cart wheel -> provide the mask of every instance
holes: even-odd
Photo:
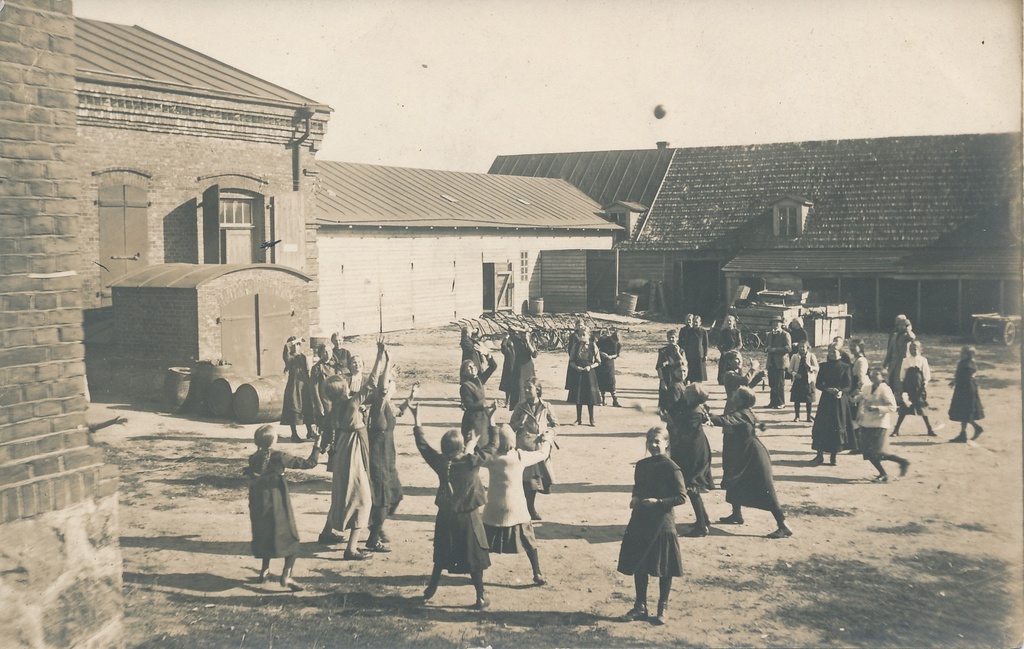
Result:
[[[973,323],[972,330],[973,338],[975,342],[980,343],[984,342],[983,337],[983,327],[980,321],[976,320]]]
[[[1009,346],[1014,344],[1016,337],[1016,325],[1012,322],[1007,322],[1003,323],[1001,340],[1004,345]]]

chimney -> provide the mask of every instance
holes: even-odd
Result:
[[[663,150],[667,149],[670,143],[667,141],[659,141],[655,143],[658,150]]]

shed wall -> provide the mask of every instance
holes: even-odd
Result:
[[[498,269],[512,266],[515,308],[519,311],[531,298],[542,296],[541,279],[544,271],[540,262],[542,251],[569,249],[609,249],[614,241],[612,235],[587,235],[550,233],[542,235],[471,234],[456,230],[421,235],[413,234],[396,236],[392,233],[366,233],[323,227],[319,230],[321,331],[325,334],[336,331],[351,335],[375,332],[381,327],[386,331],[439,326],[464,318],[479,316],[483,309],[483,263],[494,263]],[[523,276],[522,253],[526,253],[526,272]],[[585,300],[584,280],[580,285]]]

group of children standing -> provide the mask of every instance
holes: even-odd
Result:
[[[296,592],[303,589],[291,578],[299,542],[284,475],[286,469],[313,469],[324,451],[332,477],[331,506],[319,541],[325,545],[342,541],[333,530],[349,531],[345,559],[365,559],[368,552],[389,552],[383,525],[403,497],[395,463],[394,428],[406,408],[413,413],[416,448],[438,477],[432,571],[423,600],[434,597],[443,571],[471,575],[478,610],[488,607],[482,576],[490,564],[490,553],[526,553],[537,585],[544,585],[533,522],[542,519],[536,509],[536,493],[549,493],[554,480],[552,458],[557,424],[531,366],[537,352],[526,332],[511,332],[502,348],[506,360],[503,387],[511,416],[509,424],[494,425],[495,405],[487,400],[484,384],[498,367],[491,353],[469,332],[463,331],[460,397],[464,411],[461,430],[444,433],[437,451],[426,441],[414,390],[399,408],[393,408],[390,354],[381,337],[374,366],[366,380],[335,334],[332,354],[321,345],[318,363],[305,373],[300,341],[289,339],[284,355],[288,384],[283,419],[299,442],[295,425],[307,425],[308,437],[318,441],[306,460],[274,450],[275,436],[272,426],[261,426],[254,435],[258,450],[248,460],[253,554],[263,561],[258,580],[268,582],[270,558],[285,558],[280,584]],[[792,536],[774,489],[770,455],[756,433],[765,429],[752,410],[757,399],[752,389],[765,378],[757,363],[744,370],[741,336],[728,317],[720,339],[718,382],[726,388],[726,406],[722,415],[710,415],[704,374],[687,370],[704,366],[698,323],[689,319],[682,335],[697,339],[697,356],[678,348],[674,330],[658,354],[659,409],[664,425],[648,429],[645,442],[649,456],[636,464],[628,524],[620,550],[618,570],[635,578],[636,602],[623,619],[665,623],[672,578],[681,575],[681,557],[673,509],[690,498],[696,520],[684,537],[707,536],[711,523],[700,494],[715,487],[711,472],[711,451],[704,425],[723,427],[721,486],[733,510],[719,524],[743,524],[743,506],[771,512],[778,528],[766,536],[776,539]],[[910,462],[888,453],[887,443],[910,413],[924,417],[929,436],[935,434],[925,414],[930,369],[908,321],[902,317],[891,337],[885,367],[869,368],[862,343],[855,341],[847,353],[840,338],[829,346],[827,359],[821,365],[801,340],[788,360],[797,420],[805,403],[818,465],[845,445],[853,448],[876,468],[878,481],[888,480],[882,461],[895,461],[904,475]],[[622,348],[613,331],[594,342],[585,326],[574,334],[566,384],[580,424],[582,405],[588,405],[592,425],[594,405],[603,401],[603,388],[610,387],[615,406],[614,363]],[[984,417],[975,380],[974,348],[964,346],[954,380],[949,417],[963,424],[955,442],[966,441],[966,426],[973,425],[975,440],[983,431],[977,421]],[[660,577],[657,613],[652,617],[646,608],[649,577]],[[611,378],[599,385],[596,370],[611,361]],[[365,551],[356,547],[363,528],[370,528]],[[489,484],[486,490],[479,476],[480,467],[488,468]],[[809,409],[817,395],[819,401],[815,419]],[[891,414],[900,413],[890,434]]]

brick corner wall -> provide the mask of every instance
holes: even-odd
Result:
[[[0,185],[0,559],[5,575],[0,593],[0,633],[7,646],[57,647],[118,645],[122,613],[121,562],[117,528],[117,472],[103,462],[102,450],[90,446],[86,425],[85,376],[77,200],[80,189],[75,154],[76,145],[72,1],[68,0],[8,0],[0,9],[0,162],[5,170]]]

